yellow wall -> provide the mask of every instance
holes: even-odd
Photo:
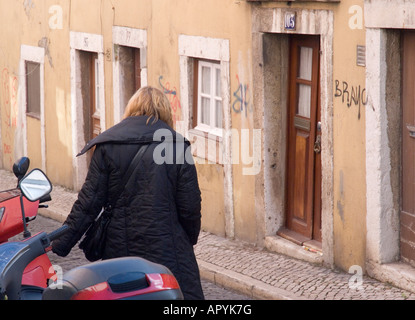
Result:
[[[0,1],[0,20],[5,27],[0,28],[0,37],[3,41],[0,57],[0,67],[3,71],[2,84],[6,79],[6,74],[10,84],[6,92],[2,90],[0,103],[2,122],[1,131],[3,152],[2,157],[4,167],[9,169],[18,156],[24,155],[20,150],[22,146],[21,141],[15,135],[17,129],[19,113],[19,103],[18,94],[23,89],[19,87],[19,75],[20,45],[27,45],[37,47],[43,38],[49,46],[45,56],[44,71],[45,95],[44,95],[46,131],[45,130],[46,148],[46,160],[49,177],[56,183],[70,187],[72,186],[71,116],[70,105],[70,82],[69,53],[68,46],[69,41],[68,24],[68,1],[38,1],[32,2]],[[27,117],[27,136],[32,140],[28,140],[28,155],[31,159],[31,167],[41,167],[40,148],[40,120]],[[51,28],[49,22],[55,16],[54,12],[49,13],[49,9],[54,6],[62,6],[62,29]],[[7,103],[8,97],[13,99],[13,103]]]
[[[252,72],[251,7],[261,5],[265,7],[286,7],[286,3],[249,3],[242,1],[204,0],[152,0],[135,1],[117,0],[108,1],[88,0],[74,0],[12,1],[0,0],[0,59],[1,83],[0,100],[2,165],[9,170],[15,159],[17,119],[19,62],[21,44],[37,46],[40,39],[47,37],[49,53],[45,58],[45,114],[46,170],[53,183],[73,188],[72,128],[69,31],[103,34],[104,41],[106,118],[107,128],[113,124],[113,87],[112,26],[123,26],[147,30],[148,44],[147,56],[148,84],[173,90],[176,94],[169,94],[169,99],[174,105],[176,119],[181,119],[180,75],[178,49],[178,38],[180,34],[230,39],[230,99],[232,127],[239,130],[249,129],[251,138],[248,143],[252,157],[252,134],[255,127],[252,89],[254,76]],[[303,2],[291,5],[292,8],[305,8],[328,9],[334,11],[333,68],[333,95],[334,199],[333,215],[334,223],[334,258],[337,265],[346,270],[353,264],[364,266],[366,226],[365,169],[365,108],[364,104],[365,68],[356,65],[356,45],[365,45],[365,31],[360,23],[359,7],[363,18],[363,0],[343,0],[339,3]],[[234,164],[232,176],[235,232],[237,238],[253,242],[257,241],[256,199],[255,176],[245,175],[243,169],[253,165],[244,164],[239,154],[239,163]],[[205,228],[221,235],[225,234],[224,189],[224,167],[220,164],[199,164],[198,169],[203,197],[203,224]],[[48,11],[55,6],[62,8],[62,28],[50,28],[56,13]],[[360,119],[358,115],[359,107],[353,103],[348,107],[347,94],[351,100],[352,90],[360,95]],[[40,129],[29,120],[28,136],[37,136]],[[40,148],[37,144],[30,144],[29,154],[35,154],[32,148]],[[37,164],[41,161],[35,157],[33,162]],[[342,92],[347,83],[348,91]],[[243,102],[244,111],[240,111]]]
[[[8,70],[8,82],[13,81],[13,76],[18,76],[21,44],[36,46],[41,38],[47,38],[48,54],[45,58],[44,69],[45,97],[45,116],[46,170],[52,182],[73,188],[72,130],[69,31],[103,34],[105,58],[105,82],[106,122],[108,127],[113,124],[113,87],[112,26],[125,26],[147,30],[148,46],[147,58],[148,76],[148,84],[176,91],[174,95],[170,94],[169,98],[174,106],[176,120],[181,118],[178,37],[183,34],[227,39],[231,39],[231,62],[230,69],[231,93],[237,92],[241,85],[247,88],[246,97],[231,96],[231,104],[237,99],[248,98],[250,94],[251,78],[250,5],[243,2],[225,2],[221,0],[197,1],[162,0],[150,1],[85,1],[81,0],[67,1],[61,0],[18,2],[2,1],[0,3],[0,21],[6,25],[14,25],[13,33],[7,28],[1,28],[0,35],[6,44],[6,56],[0,56],[0,67]],[[198,167],[202,177],[200,183],[204,193],[204,225],[220,233],[224,233],[223,210],[223,164],[205,164]],[[236,234],[248,240],[255,240],[254,188],[248,186],[253,185],[253,178],[242,175],[242,169],[247,166],[241,163],[234,166],[235,206],[235,224]],[[10,107],[3,102],[1,106],[3,123],[7,120],[8,126],[2,125],[2,142],[5,146],[2,159],[5,168],[10,168],[15,159],[15,138],[16,126],[13,126],[13,115],[10,115]],[[252,107],[249,113],[232,113],[233,127],[252,129]],[[33,159],[32,166],[41,166],[39,140],[28,145],[28,153]],[[27,128],[29,137],[39,137],[40,124],[33,119],[29,119]],[[59,27],[50,27],[56,22],[62,22]],[[216,202],[214,207],[206,204]],[[61,8],[61,13],[53,10]],[[221,223],[217,225],[218,218]]]
[[[223,170],[221,166],[213,165],[197,165],[198,176],[202,199],[202,225],[203,229],[221,236],[226,236],[225,223],[224,201],[223,197],[224,193],[223,180]],[[212,186],[216,186],[213,189]]]
[[[14,132],[17,126],[18,108],[18,84],[19,64],[20,36],[22,33],[22,26],[20,22],[20,16],[24,15],[24,11],[16,12],[16,7],[15,2],[9,4],[4,1],[0,3],[0,21],[2,21],[2,28],[0,28],[0,39],[2,39],[2,43],[0,46],[0,59],[1,81],[0,101],[1,111],[1,140],[2,162],[5,167],[10,168],[14,162]]]
[[[333,108],[334,124],[333,128],[334,132],[334,191],[334,252],[335,264],[347,271],[351,265],[360,265],[364,270],[365,262],[366,218],[365,141],[365,105],[366,101],[365,84],[365,67],[356,65],[356,45],[365,45],[365,34],[363,16],[363,1],[342,1],[335,13],[333,56],[334,104]],[[353,91],[357,98],[360,94],[357,104],[351,100]]]

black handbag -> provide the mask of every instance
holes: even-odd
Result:
[[[112,208],[112,204],[107,204],[95,220],[87,230],[84,235],[83,240],[80,242],[79,247],[84,253],[86,258],[91,262],[96,261],[102,258],[105,246],[106,232],[111,219]],[[129,178],[133,175],[133,173],[148,146],[149,145],[143,145],[139,150],[133,159],[125,175],[118,191],[118,195],[113,198],[118,200],[120,196],[128,182]]]

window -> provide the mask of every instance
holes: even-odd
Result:
[[[199,60],[195,59],[196,68],[195,79],[197,79],[197,86],[195,85],[195,91],[194,96],[197,97],[193,112],[194,116],[194,127],[199,130],[207,132],[216,133],[223,128],[222,121],[222,114],[221,79],[220,63],[218,62]]]
[[[94,92],[97,93],[99,92],[100,88],[99,80],[100,76],[99,71],[99,62],[98,58],[94,58],[94,76],[94,85],[95,89]],[[100,113],[100,99],[99,94],[95,94],[95,113],[98,114]]]
[[[45,91],[44,74],[45,64],[44,66],[45,51],[44,47],[21,45],[20,49],[19,72],[19,90],[20,91],[18,102],[18,114],[25,115],[17,118],[17,129],[20,133],[17,135],[23,140],[19,144],[19,148],[18,152],[30,156],[37,166],[45,170],[46,166],[46,137],[44,97]]]
[[[198,160],[227,165],[231,163],[231,134],[225,134],[231,132],[230,80],[229,73],[230,51],[229,40],[223,39],[198,36],[179,35],[181,111],[182,120],[176,122],[176,130],[192,142],[192,153]]]
[[[41,103],[40,96],[40,64],[35,62],[25,61],[26,81],[26,113],[37,118],[40,118],[40,107]]]

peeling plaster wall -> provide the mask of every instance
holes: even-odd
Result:
[[[415,21],[414,8],[415,2],[412,0],[365,0],[364,6],[365,12],[365,24],[366,28],[398,29],[398,28],[407,29],[411,29],[415,28]]]
[[[369,108],[367,109],[366,120],[367,204],[367,270],[370,275],[382,281],[387,281],[403,288],[413,291],[415,283],[415,269],[400,263],[400,247],[399,240],[400,226],[399,215],[401,203],[401,183],[400,179],[401,149],[401,119],[402,115],[401,100],[400,29],[413,29],[415,25],[415,1],[403,0],[392,1],[384,0],[375,1],[365,0],[366,45],[367,49],[366,56],[367,61],[366,80]]]

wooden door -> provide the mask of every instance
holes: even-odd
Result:
[[[117,48],[118,52],[117,56],[119,63],[119,80],[120,86],[119,90],[120,98],[119,104],[120,103],[119,117],[122,119],[126,106],[131,98],[137,90],[141,88],[141,76],[140,49],[126,46],[118,46]]]
[[[140,49],[136,48],[132,48],[133,52],[134,59],[133,57],[134,63],[134,75],[135,73],[134,80],[134,87],[135,91],[136,91],[141,88],[141,70]]]
[[[401,256],[404,261],[415,264],[415,231],[413,227],[415,224],[415,134],[415,32],[405,31],[402,35],[402,113],[402,186],[402,203],[400,217],[400,224],[401,232],[400,236]]]
[[[321,133],[319,91],[319,36],[292,36],[290,42],[290,63],[288,117],[287,166],[286,228],[300,236],[301,241],[313,239],[321,242],[321,161],[320,157],[321,145]]]
[[[98,55],[96,53],[84,51],[80,51],[79,53],[81,68],[81,88],[83,107],[83,118],[84,122],[83,129],[84,140],[87,142],[98,135],[101,131],[100,122],[100,106],[101,104],[99,92],[100,90],[99,86],[100,82],[99,80],[100,76],[99,71]],[[87,152],[87,160],[88,166],[92,156],[93,150]]]

